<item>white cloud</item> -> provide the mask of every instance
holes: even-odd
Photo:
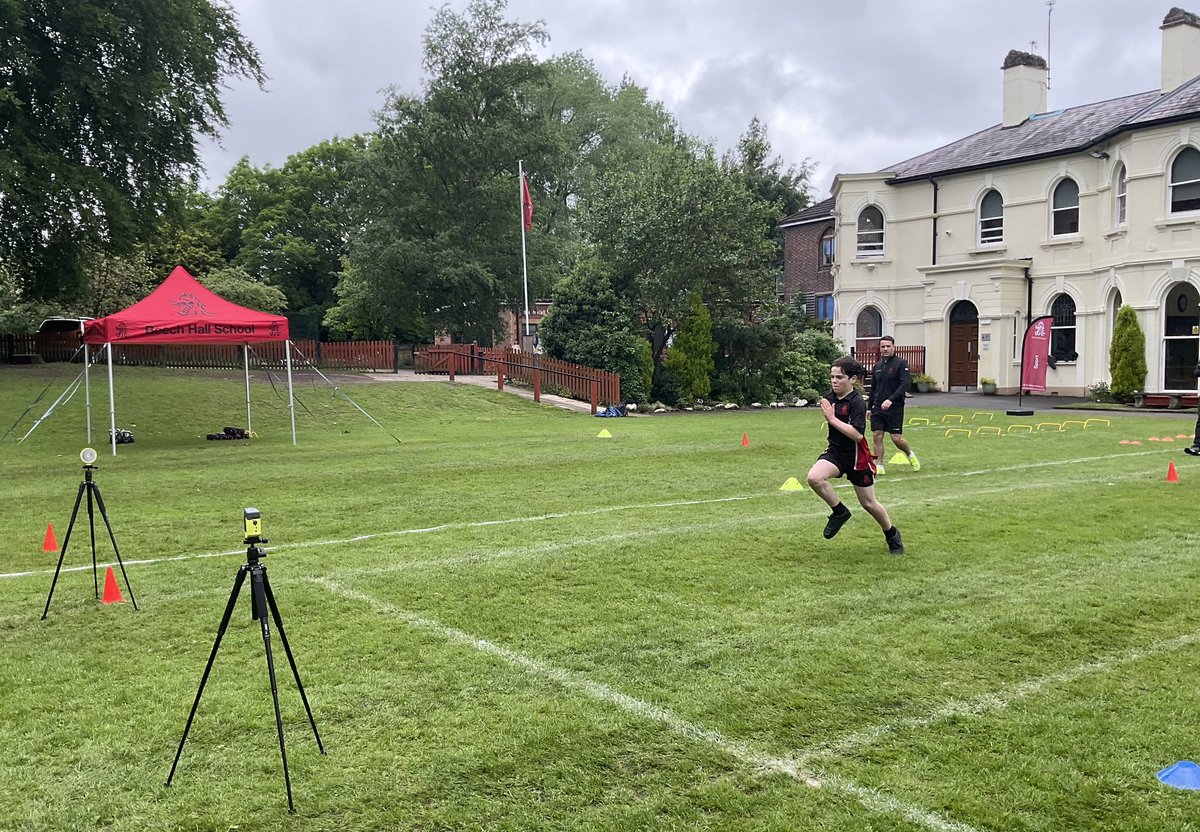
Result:
[[[823,196],[836,172],[871,172],[997,123],[1001,107],[1001,62],[1009,49],[1045,51],[1047,15],[1044,0],[844,0],[837,2],[758,0],[660,0],[634,3],[617,0],[510,0],[507,16],[525,21],[544,20],[552,39],[546,54],[581,51],[613,85],[627,74],[673,111],[686,131],[715,142],[722,151],[734,145],[754,114],[766,121],[775,151],[789,163],[815,162],[817,197]],[[258,46],[270,79],[266,94],[251,84],[234,83],[226,98],[231,124],[219,148],[207,145],[204,155],[214,187],[240,155],[248,155],[255,165],[280,165],[289,155],[330,137],[370,130],[388,85],[415,94],[421,87],[421,39],[433,10],[418,3],[383,0],[292,0],[285,14],[270,0],[233,0],[245,34]],[[1158,88],[1161,19],[1170,8],[1118,0],[1059,0],[1053,10],[1051,41],[1051,107],[1071,106]]]

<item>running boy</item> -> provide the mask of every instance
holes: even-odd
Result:
[[[862,396],[854,386],[854,381],[863,377],[864,367],[852,357],[843,357],[833,362],[830,372],[832,391],[821,399],[821,410],[828,424],[828,446],[807,474],[808,485],[833,509],[823,532],[825,539],[832,539],[851,516],[850,510],[843,504],[829,481],[845,475],[854,487],[859,504],[881,525],[891,555],[903,555],[904,549],[899,530],[892,524],[886,509],[876,498],[874,490],[874,464],[864,436],[867,408]]]

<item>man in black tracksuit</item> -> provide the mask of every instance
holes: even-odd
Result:
[[[880,340],[880,360],[875,366],[872,373],[872,386],[869,405],[874,446],[874,456],[877,461],[877,476],[884,473],[883,459],[884,433],[890,434],[894,445],[906,455],[914,471],[920,471],[921,464],[902,435],[904,419],[905,396],[910,386],[910,372],[906,361],[895,354],[895,342],[892,336],[883,336]]]

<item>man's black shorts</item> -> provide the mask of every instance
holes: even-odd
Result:
[[[874,476],[869,469],[857,471],[853,467],[853,459],[848,462],[841,459],[831,451],[827,449],[819,458],[835,465],[839,470],[839,476],[846,476],[851,484],[858,487],[867,487],[873,485]]]
[[[904,410],[902,405],[893,404],[886,412],[877,407],[871,411],[871,431],[880,431],[892,434],[903,434]]]

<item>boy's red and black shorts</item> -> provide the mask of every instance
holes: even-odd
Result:
[[[818,457],[835,465],[839,470],[839,476],[845,476],[851,484],[857,487],[867,487],[873,485],[874,475],[870,469],[854,470],[854,459],[846,460],[840,458],[831,451],[827,450]]]

